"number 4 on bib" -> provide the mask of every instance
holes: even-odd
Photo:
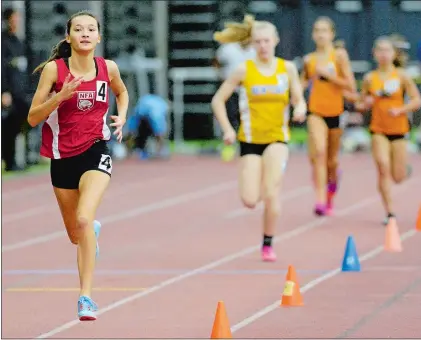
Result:
[[[106,102],[107,100],[107,82],[103,81],[97,81],[96,84],[96,101],[101,102]]]
[[[101,159],[99,165],[99,169],[103,170],[110,174],[111,174],[112,170],[112,160],[110,156],[102,154],[101,157]]]

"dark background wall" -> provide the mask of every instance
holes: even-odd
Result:
[[[308,0],[208,1],[204,0],[191,2],[170,0],[169,67],[211,67],[215,49],[219,46],[212,39],[213,31],[223,28],[223,23],[228,20],[241,21],[245,13],[255,14],[257,20],[269,20],[277,26],[281,39],[277,49],[278,56],[288,59],[298,58],[311,51],[314,47],[311,37],[312,24],[318,16],[325,15],[333,19],[336,24],[337,38],[345,40],[351,59],[355,61],[366,61],[371,68],[372,58],[371,53],[373,42],[380,35],[396,33],[404,35],[412,45],[410,52],[411,59],[416,59],[416,46],[421,39],[421,11],[405,11],[401,8],[402,0],[366,0],[356,1],[346,0],[347,12],[338,10],[338,0]],[[184,134],[186,139],[213,138],[213,122],[209,102],[219,83],[211,81],[186,81]],[[184,21],[179,17],[189,12],[189,19]],[[352,4],[361,5],[359,11],[353,11]],[[171,99],[172,83],[169,79],[169,95]],[[357,78],[361,78],[362,73],[356,73]],[[185,36],[184,41],[175,37]]]

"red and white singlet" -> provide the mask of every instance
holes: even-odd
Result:
[[[97,76],[92,80],[81,83],[75,95],[71,98],[62,102],[58,108],[51,114],[43,125],[42,130],[42,143],[40,154],[45,157],[56,159],[71,157],[82,153],[91,147],[96,140],[110,140],[111,133],[106,121],[109,107],[109,87],[110,81],[108,75],[108,69],[104,58],[100,57],[95,57],[97,68]],[[57,59],[56,61],[58,73],[54,90],[57,94],[62,89],[63,83],[70,71],[63,59]],[[73,74],[70,79],[74,79]]]

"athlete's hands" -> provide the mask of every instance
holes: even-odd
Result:
[[[83,76],[77,77],[73,79],[70,82],[70,76],[71,78],[70,72],[65,79],[61,90],[59,94],[62,100],[66,100],[72,98],[76,91],[83,81]]]
[[[121,143],[123,135],[122,130],[123,127],[126,121],[120,117],[118,116],[112,115],[111,118],[114,122],[109,125],[116,128],[113,134],[117,136],[117,140]]]
[[[389,110],[389,114],[395,117],[396,117],[402,114],[403,113],[401,108],[390,108]]]
[[[306,113],[307,113],[306,109],[300,107],[296,107],[293,112],[293,115],[292,120],[295,122],[303,123],[306,119]]]
[[[315,70],[317,75],[320,77],[318,78],[325,78],[329,80],[332,75],[331,71],[326,67],[319,65],[317,65]]]
[[[364,106],[366,110],[371,109],[374,103],[374,99],[373,96],[366,96],[364,99]]]
[[[360,96],[360,97],[354,104],[354,106],[355,110],[363,114],[364,113],[369,110],[371,110],[374,103],[374,99],[373,96],[369,95],[365,95],[367,96]]]
[[[236,140],[236,134],[235,130],[231,127],[226,131],[224,131],[223,136],[224,143],[227,145],[232,145]]]
[[[359,101],[360,99],[360,94],[356,91],[343,90],[343,94],[345,99],[349,101],[354,103]]]
[[[364,118],[362,114],[358,113],[349,113],[347,119],[347,123],[349,124],[360,125],[364,123]]]

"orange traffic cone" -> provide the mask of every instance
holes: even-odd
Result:
[[[296,273],[294,268],[291,264],[288,268],[288,272],[286,276],[286,281],[281,301],[281,306],[302,306],[304,305]]]
[[[217,307],[215,318],[213,325],[211,336],[211,339],[231,339],[232,335],[228,318],[225,308],[224,303],[225,302],[219,301]]]
[[[421,231],[421,205],[418,211],[418,215],[416,225],[416,229],[417,231]]]
[[[384,250],[390,252],[401,252],[402,250],[401,238],[400,237],[398,227],[395,218],[390,218],[388,224],[386,228],[385,241]]]

